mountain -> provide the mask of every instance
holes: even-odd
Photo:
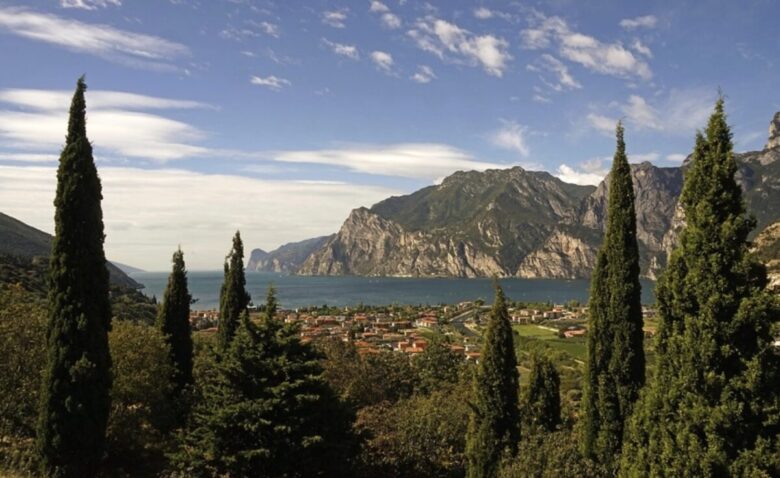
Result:
[[[780,220],[766,227],[754,240],[754,252],[761,261],[766,264],[769,281],[769,288],[780,293]]]
[[[0,260],[3,264],[4,270],[13,268],[17,269],[21,263],[35,265],[31,270],[40,270],[39,264],[47,263],[41,259],[50,255],[52,236],[28,225],[6,214],[0,213]],[[137,289],[143,287],[112,263],[107,262],[111,284]]]
[[[297,242],[285,244],[271,252],[267,252],[261,249],[256,249],[252,250],[247,266],[247,270],[256,271],[284,272],[286,273],[295,272],[312,253],[323,246],[332,236],[324,236]]]
[[[440,185],[427,187],[408,196],[392,197],[375,205],[370,209],[362,208],[353,210],[338,233],[303,263],[298,273],[311,275],[332,274],[475,277],[496,275],[503,277],[515,275],[522,260],[545,240],[560,225],[576,222],[579,205],[596,188],[569,184],[545,172],[532,172],[516,167],[508,170],[490,170],[483,172],[458,172],[446,178]]]
[[[585,278],[590,275],[605,227],[609,177],[597,187],[568,184],[544,172],[533,172],[517,167],[505,170],[458,172],[448,177],[439,185],[427,187],[408,195],[388,198],[371,207],[354,209],[337,232],[304,259],[298,269],[287,269],[305,275],[362,275],[555,278]],[[678,203],[689,158],[679,167],[657,167],[648,162],[632,165],[642,275],[655,280],[662,269],[683,225],[684,216]],[[766,149],[734,155],[740,167],[736,178],[743,189],[748,210],[757,218],[756,234],[780,218],[780,117],[780,112],[771,121],[769,138]]]

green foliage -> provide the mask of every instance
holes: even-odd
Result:
[[[428,395],[419,394],[393,403],[386,402],[361,409],[358,413],[355,427],[364,439],[359,458],[358,476],[389,477],[407,476],[412,477],[462,477],[465,473],[465,437],[469,412],[468,403],[470,388],[470,380],[461,380],[456,384],[442,385]]]
[[[82,78],[78,82],[71,106],[66,143],[60,157],[55,205],[55,230],[49,272],[49,299],[50,315],[48,331],[48,362],[43,382],[38,437],[38,445],[44,473],[49,476],[64,477],[74,476],[86,477],[95,475],[105,452],[105,432],[110,407],[109,394],[111,383],[108,335],[111,319],[109,296],[109,279],[103,247],[104,236],[101,203],[101,186],[92,155],[92,147],[86,135],[86,108],[84,96],[86,86]]]
[[[414,358],[413,365],[418,382],[416,388],[418,392],[428,393],[440,387],[456,383],[460,377],[464,364],[463,355],[452,351],[449,343],[439,338],[429,341],[428,347],[418,356]]]
[[[360,357],[353,344],[333,341],[317,344],[324,355],[323,365],[325,378],[340,398],[356,409],[385,402],[394,403],[413,394],[417,380],[415,371],[406,355],[389,351]]]
[[[763,267],[752,261],[746,240],[756,221],[746,215],[740,188],[734,177],[737,170],[732,151],[731,133],[727,124],[721,97],[717,103],[704,136],[698,133],[692,164],[687,172],[681,202],[685,212],[686,225],[656,290],[660,320],[657,338],[657,367],[653,382],[643,394],[628,428],[620,472],[622,476],[780,476],[777,439],[780,428],[780,365],[771,345],[770,325],[778,313],[774,300],[764,289],[766,281]]]
[[[175,369],[170,360],[170,349],[162,333],[154,327],[131,321],[115,321],[109,336],[114,378],[111,393],[111,411],[108,424],[107,435],[109,446],[108,467],[114,475],[125,473],[131,476],[148,476],[163,469],[165,462],[164,454],[170,442],[164,431],[173,414],[170,396],[174,388]]]
[[[187,386],[192,384],[193,352],[192,334],[189,319],[192,298],[188,290],[187,275],[182,251],[180,247],[173,255],[173,266],[158,314],[157,321],[157,327],[165,338],[170,349],[170,359],[176,371],[174,378],[176,394],[180,394]]]
[[[588,458],[581,455],[580,433],[569,429],[564,429],[550,433],[541,433],[528,435],[520,442],[519,447],[522,451],[517,457],[503,462],[498,478],[559,478],[582,477],[596,478],[610,476],[603,467]]]
[[[245,311],[240,325],[229,347],[217,363],[212,382],[204,384],[203,397],[195,406],[193,422],[174,461],[183,476],[340,476],[339,471],[347,467],[351,444],[348,415],[324,380],[319,354],[310,346],[299,341],[297,328],[290,324],[284,324],[272,317],[265,317],[256,325],[251,323]]]
[[[513,336],[503,290],[496,283],[496,296],[484,337],[484,343],[474,383],[473,400],[467,438],[468,476],[472,478],[495,477],[502,455],[506,453],[514,454],[519,436],[518,391],[519,376],[513,340]]]
[[[641,287],[639,281],[639,253],[636,232],[636,217],[634,209],[634,194],[630,168],[625,152],[622,124],[617,123],[617,147],[610,176],[606,233],[593,273],[589,305],[589,327],[583,407],[584,418],[583,437],[583,451],[586,456],[591,456],[603,463],[610,463],[620,449],[625,420],[630,415],[632,408],[645,381],[645,360],[643,348],[643,323],[641,305]]]
[[[36,433],[37,406],[41,387],[42,367],[46,359],[46,348],[45,344],[47,315],[44,301],[35,295],[26,291],[20,286],[0,287],[0,398],[0,475],[3,469],[13,469],[30,471],[35,468],[35,452],[34,441]]]
[[[524,435],[538,431],[554,431],[561,422],[560,377],[551,360],[542,354],[535,354],[532,360],[531,370],[528,384],[524,391],[521,402],[523,429]]]
[[[224,280],[220,294],[220,314],[218,330],[219,346],[222,352],[227,350],[238,327],[242,316],[246,310],[251,298],[245,288],[246,283],[243,260],[244,254],[242,241],[238,230],[233,239],[232,248],[226,259],[224,266]]]

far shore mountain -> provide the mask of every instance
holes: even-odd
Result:
[[[545,172],[535,172],[516,167],[504,170],[456,172],[437,185],[424,188],[409,195],[389,198],[370,207],[354,209],[336,234],[285,245],[269,253],[255,249],[249,262],[249,269],[317,275],[411,276],[422,277],[509,277],[571,279],[590,277],[605,226],[608,177],[598,187],[569,184]],[[632,165],[636,201],[637,227],[643,276],[654,280],[666,264],[667,257],[683,224],[683,215],[677,203],[682,189],[687,160],[679,167],[658,167],[648,162]],[[778,112],[770,124],[769,141],[764,149],[735,155],[739,168],[737,178],[743,189],[748,209],[758,219],[754,236],[780,218],[780,116]]]
[[[6,263],[13,264],[16,269],[33,266],[37,269],[40,263],[50,255],[52,236],[5,214],[0,213],[0,263],[0,267]],[[137,289],[144,287],[128,276],[122,269],[123,264],[121,268],[116,264],[109,261],[107,266],[112,284]],[[140,269],[128,268],[138,271]]]

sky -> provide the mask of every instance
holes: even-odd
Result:
[[[0,211],[45,231],[52,232],[56,163],[65,135],[69,102],[78,77],[86,74],[88,129],[103,185],[107,257],[151,271],[168,270],[172,251],[181,244],[189,269],[220,269],[234,232],[240,228],[247,252],[256,246],[269,251],[284,243],[336,232],[351,209],[431,185],[455,171],[513,167],[547,171],[567,182],[598,184],[610,167],[616,121],[624,121],[630,161],[677,167],[691,150],[696,129],[704,126],[720,90],[724,94],[737,152],[763,148],[770,119],[780,108],[780,43],[776,23],[780,2],[774,0],[716,1],[620,1],[298,0],[0,0]]]

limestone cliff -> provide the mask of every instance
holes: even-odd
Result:
[[[588,277],[594,267],[598,248],[580,238],[561,230],[555,230],[541,246],[524,258],[517,270],[515,276],[525,278],[543,278],[572,279]]]

